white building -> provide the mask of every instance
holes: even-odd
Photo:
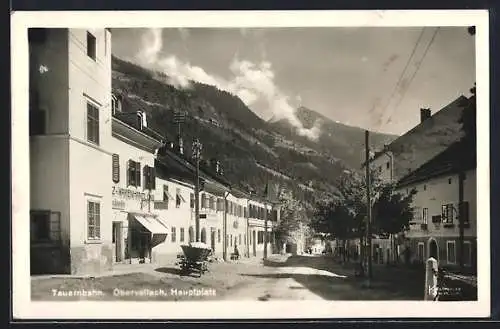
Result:
[[[111,32],[106,29],[85,30],[81,29],[29,29],[30,70],[30,147],[31,267],[32,273],[49,272],[77,273],[92,272],[111,267],[113,256],[112,246],[111,175],[112,114],[111,109]]]
[[[476,143],[469,143],[472,133],[464,128],[464,119],[469,111],[475,111],[475,96],[468,98],[461,96],[432,116],[429,109],[421,109],[421,123],[385,147],[381,152],[377,153],[371,163],[372,169],[378,169],[383,181],[397,183],[397,192],[408,193],[414,188],[417,192],[413,199],[414,214],[409,230],[403,233],[407,240],[396,247],[398,260],[414,262],[420,262],[431,256],[438,259],[440,266],[458,266],[461,243],[459,225],[460,216],[464,221],[463,241],[464,261],[466,266],[475,266],[476,242]],[[390,245],[386,249],[386,259],[389,259]]]

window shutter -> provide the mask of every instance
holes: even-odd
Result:
[[[140,187],[141,185],[141,166],[140,162],[135,162],[136,170],[135,168],[136,180],[136,186]]]
[[[156,172],[154,167],[149,167],[150,173],[150,188],[151,190],[155,190],[156,188]]]
[[[135,186],[136,184],[136,165],[134,161],[133,160],[129,160],[128,163],[128,185],[131,186]]]
[[[119,159],[119,155],[117,154],[113,154],[112,157],[112,179],[114,183],[118,183],[120,179],[120,174]]]
[[[146,165],[145,165],[143,169],[144,175],[144,185],[146,189],[150,190],[151,188],[151,170],[152,168]]]

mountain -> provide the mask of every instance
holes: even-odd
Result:
[[[168,77],[163,74],[145,69],[129,62],[113,57],[112,62],[112,80],[113,92],[121,96],[123,111],[127,112],[142,109],[148,114],[148,126],[162,134],[170,141],[176,143],[179,127],[173,123],[174,111],[186,112],[186,120],[181,126],[181,133],[184,143],[185,156],[189,157],[193,138],[199,138],[203,145],[202,156],[206,159],[217,158],[223,166],[226,179],[241,189],[262,195],[267,181],[271,180],[292,191],[310,208],[318,197],[335,197],[338,177],[347,169],[352,170],[360,167],[362,160],[360,156],[364,148],[364,132],[361,128],[350,127],[334,122],[313,111],[303,108],[298,109],[297,115],[307,128],[312,126],[319,117],[323,123],[322,132],[318,141],[313,141],[297,134],[286,121],[268,122],[262,119],[252,111],[236,96],[212,86],[195,82],[188,89],[178,89],[168,83]],[[373,134],[372,140],[377,144],[390,140],[393,136]]]
[[[277,121],[270,120],[270,124],[278,131],[289,138],[292,138],[316,149],[321,152],[334,155],[335,158],[344,161],[346,165],[355,169],[360,167],[360,165],[365,159],[365,130],[358,127],[355,127],[336,122],[312,110],[302,106],[296,110],[296,116],[305,128],[310,129],[319,123],[321,132],[317,141],[312,141],[305,137],[297,136],[296,129],[288,121],[284,119]],[[382,134],[375,132],[370,132],[370,145],[371,149],[380,149],[384,144],[388,144],[397,138],[397,135]]]

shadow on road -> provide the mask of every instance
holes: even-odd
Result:
[[[334,275],[319,275],[314,273],[281,273],[254,275],[255,277],[272,278],[280,279],[285,278],[292,278],[312,292],[328,300],[423,300],[424,272],[406,268],[390,268],[384,265],[374,266],[373,273],[374,277],[371,284],[371,288],[364,288],[365,278],[354,277],[354,264],[348,264],[342,265],[335,262],[333,258],[326,256],[314,257],[297,255],[286,258],[271,258],[264,261],[264,266],[278,269],[288,267],[308,267],[316,270],[329,272]],[[335,277],[335,275],[345,275],[345,278]]]

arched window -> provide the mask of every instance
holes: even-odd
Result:
[[[201,242],[206,243],[206,230],[204,227],[201,231]]]
[[[189,229],[188,233],[189,237],[189,242],[194,242],[194,230],[192,226],[190,226]]]

